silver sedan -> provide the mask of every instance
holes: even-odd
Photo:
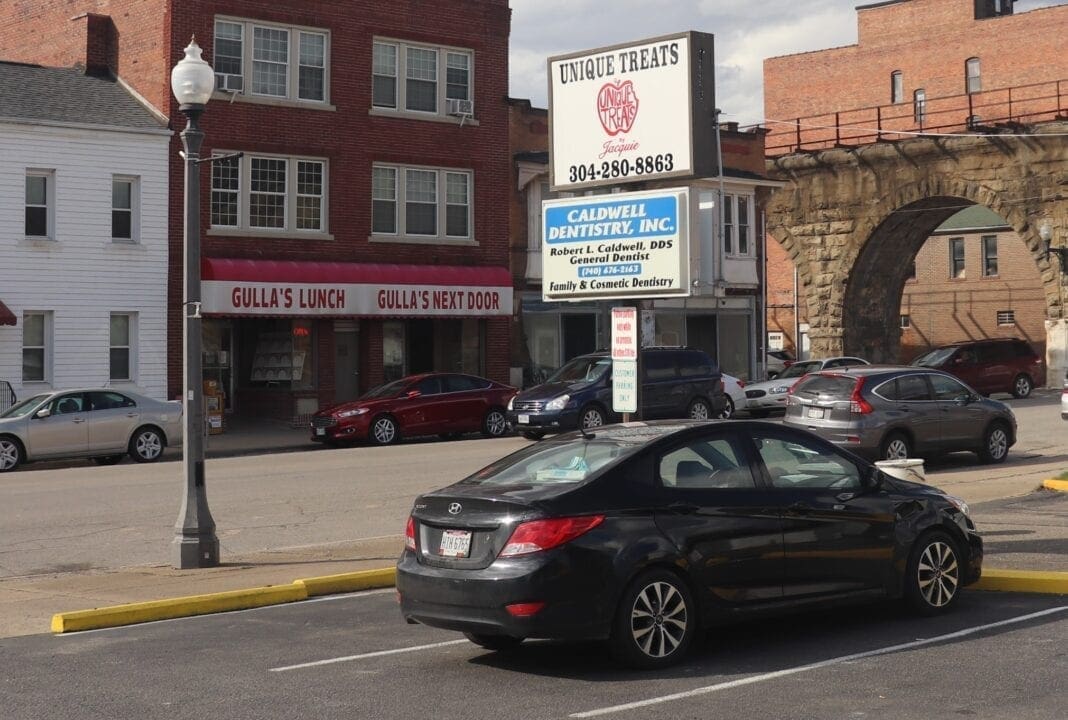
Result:
[[[92,458],[99,464],[115,464],[128,454],[137,462],[154,462],[160,458],[165,447],[181,445],[182,405],[176,401],[161,401],[131,392],[104,388],[91,388],[40,393],[21,401],[0,415],[0,472],[11,471],[24,462],[76,458]]]

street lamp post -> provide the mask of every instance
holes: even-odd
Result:
[[[1044,219],[1039,226],[1039,233],[1044,245],[1044,255],[1048,260],[1050,255],[1057,255],[1059,262],[1059,270],[1062,276],[1068,274],[1068,247],[1052,247],[1053,230],[1052,226],[1048,219]]]
[[[179,109],[187,118],[187,125],[180,135],[183,144],[184,176],[184,211],[183,389],[185,410],[183,418],[185,493],[176,523],[172,551],[173,566],[179,569],[211,567],[219,564],[219,542],[215,532],[215,524],[207,504],[204,467],[204,419],[201,350],[200,189],[199,175],[200,149],[204,138],[198,123],[214,88],[214,73],[210,65],[201,58],[201,50],[194,37],[184,51],[185,55],[171,71],[171,88],[179,103]]]

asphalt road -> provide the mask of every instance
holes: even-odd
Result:
[[[224,718],[234,720],[276,718],[408,720],[415,718],[492,718],[496,720],[597,717],[631,720],[658,718],[894,718],[898,720],[962,717],[1048,720],[1063,716],[1063,679],[1068,671],[1068,601],[1061,597],[969,592],[950,616],[921,620],[888,603],[771,620],[753,621],[714,631],[681,666],[653,673],[632,672],[613,664],[600,644],[571,645],[531,641],[508,653],[489,652],[468,643],[458,634],[402,623],[392,591],[376,591],[284,606],[62,636],[40,635],[0,640],[0,705],[4,719],[142,720],[146,718]]]

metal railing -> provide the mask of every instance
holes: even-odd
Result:
[[[16,403],[17,399],[12,387],[8,381],[0,380],[0,413],[5,412]]]
[[[766,152],[767,156],[778,156],[801,151],[854,146],[904,139],[916,133],[961,133],[978,134],[1002,132],[1026,125],[1057,120],[1068,120],[1068,79],[1026,85],[937,98],[928,98],[918,103],[911,101],[815,115],[788,120],[770,119],[765,121],[770,132],[767,137]]]

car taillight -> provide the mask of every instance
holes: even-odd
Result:
[[[514,617],[528,617],[537,613],[545,607],[546,602],[528,602],[526,603],[515,603],[504,606],[508,613]]]
[[[405,547],[409,550],[414,551],[416,550],[415,529],[415,522],[413,516],[409,516],[406,527],[405,534]]]
[[[523,522],[514,529],[508,541],[500,552],[499,557],[513,557],[547,550],[569,542],[604,522],[605,515],[592,515],[575,517],[545,519]]]
[[[850,400],[850,412],[853,414],[859,414],[864,415],[872,413],[874,409],[861,395],[861,391],[864,385],[865,377],[857,378]]]
[[[738,378],[737,383],[739,388],[744,388],[746,384],[744,380]]]

